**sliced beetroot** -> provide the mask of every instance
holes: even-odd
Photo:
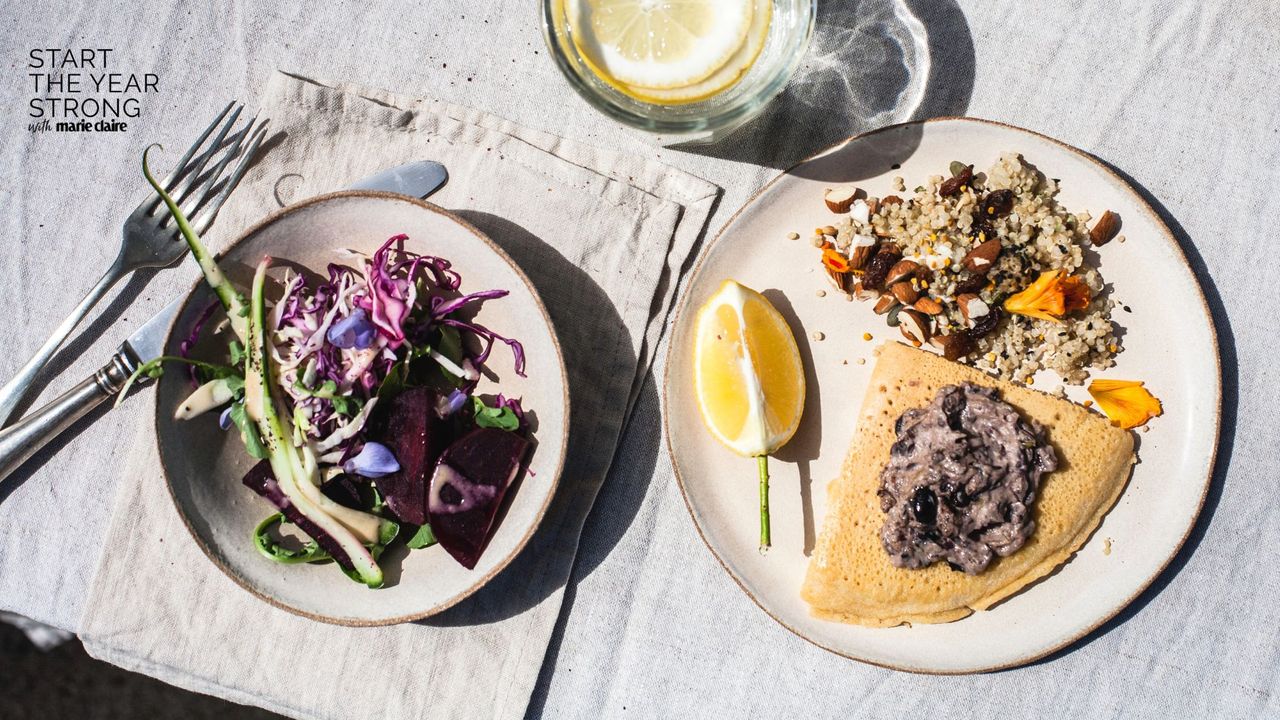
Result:
[[[243,484],[267,500],[283,514],[286,520],[294,525],[315,541],[342,567],[347,570],[354,570],[354,565],[340,543],[300,511],[284,493],[274,476],[268,460],[262,460],[247,473],[242,480]]]
[[[440,545],[464,567],[473,570],[487,543],[495,516],[512,481],[518,472],[529,442],[518,434],[494,428],[478,428],[454,442],[441,454],[431,481],[428,502],[428,522]]]
[[[429,474],[446,442],[446,429],[435,413],[436,393],[429,388],[419,387],[405,390],[378,408],[368,436],[390,449],[400,466],[400,471],[378,478],[374,481],[385,500],[388,509],[398,521],[422,526],[427,522],[427,489]]]
[[[364,510],[360,481],[347,474],[341,474],[323,483],[320,491],[331,500],[351,509]]]

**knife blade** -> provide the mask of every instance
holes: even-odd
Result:
[[[418,161],[398,166],[375,174],[361,180],[350,186],[350,190],[370,190],[390,192],[416,197],[423,198],[441,188],[448,180],[447,170],[441,163],[433,161]]]
[[[162,356],[168,329],[186,297],[179,297],[164,307],[124,341],[110,361],[91,376],[54,400],[0,431],[0,482],[44,445],[108,398],[118,393],[127,379],[141,365]],[[356,182],[349,189],[377,190],[424,198],[434,193],[447,182],[448,173],[442,164],[432,161],[417,161],[386,170]]]

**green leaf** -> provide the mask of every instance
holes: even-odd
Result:
[[[358,413],[363,406],[363,401],[355,397],[339,394],[336,382],[330,379],[325,381],[316,389],[308,388],[300,379],[294,382],[294,388],[305,395],[331,401],[335,411],[339,414],[351,417]]]
[[[429,525],[422,525],[417,530],[413,536],[406,542],[407,547],[411,549],[422,549],[436,544],[437,540],[432,531]]]
[[[379,385],[376,396],[382,403],[401,392],[407,387],[408,377],[408,362],[403,359],[396,362],[390,369]]]
[[[335,412],[343,416],[352,417],[358,412],[359,403],[356,399],[342,396],[334,396],[328,399],[330,399],[334,407]]]
[[[464,357],[462,345],[461,335],[457,328],[442,325],[439,329],[439,339],[436,345],[436,351],[455,363],[461,365]]]
[[[235,368],[176,356],[166,356],[155,358],[140,365],[128,378],[117,395],[113,408],[119,405],[139,378],[144,376],[153,379],[161,377],[163,373],[162,364],[166,362],[176,362],[183,363],[196,367],[205,381],[220,378],[240,378],[240,374]]]
[[[288,522],[282,513],[277,513],[266,518],[256,526],[253,535],[254,545],[262,555],[276,562],[283,564],[292,564],[321,561],[331,559],[330,555],[320,547],[316,541],[312,540],[296,551],[283,547],[272,535],[272,530]]]
[[[407,353],[393,365],[379,386],[376,397],[381,401],[385,402],[406,389],[424,384],[414,373],[415,361],[429,353],[431,348],[429,346],[415,347],[407,347]]]
[[[494,408],[489,406],[479,397],[473,395],[472,399],[475,412],[475,421],[478,427],[495,428],[513,432],[519,428],[520,420],[509,407]]]
[[[229,344],[229,353],[230,361],[233,366],[241,366],[247,358],[248,354],[243,344],[236,340],[232,340]]]
[[[269,453],[262,441],[255,423],[248,418],[243,401],[237,401],[231,407],[230,418],[239,431],[247,452],[254,458],[260,460],[269,458]]]
[[[238,397],[242,396],[245,385],[244,379],[238,375],[232,375],[222,378],[230,391]]]

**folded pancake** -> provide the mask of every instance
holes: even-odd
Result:
[[[1054,570],[1083,545],[1121,494],[1135,459],[1131,433],[1112,426],[1107,419],[1074,403],[992,377],[929,352],[894,343],[882,347],[859,415],[857,431],[839,477],[828,485],[827,513],[800,592],[816,617],[881,628],[907,623],[949,622],[986,609]],[[895,437],[894,423],[904,410],[927,405],[941,387],[966,382],[998,388],[1004,401],[1045,427],[1059,459],[1059,468],[1044,477],[1032,509],[1036,527],[1026,544],[1008,557],[996,559],[985,571],[975,576],[951,570],[944,561],[919,569],[896,568],[883,548],[879,531],[885,520],[876,492]]]

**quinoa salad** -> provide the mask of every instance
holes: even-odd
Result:
[[[1089,229],[1090,213],[1069,211],[1058,202],[1059,185],[1016,153],[1006,153],[985,173],[959,161],[951,163],[949,176],[934,175],[908,193],[903,177],[894,177],[894,194],[873,198],[857,187],[829,188],[823,199],[837,218],[834,223],[816,229],[811,243],[820,250],[824,271],[836,288],[853,298],[873,303],[875,312],[916,346],[929,343],[945,355],[1003,378],[1030,384],[1036,371],[1054,370],[1066,383],[1081,384],[1092,370],[1110,368],[1122,346],[1110,317],[1116,302],[1105,295],[1093,248],[1116,238],[1120,218],[1108,210]]]

